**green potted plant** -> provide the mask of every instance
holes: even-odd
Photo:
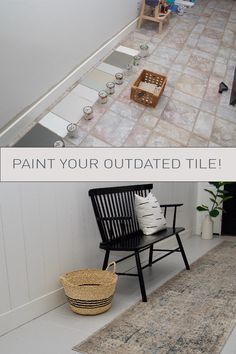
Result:
[[[209,182],[210,185],[214,187],[214,189],[213,190],[209,189],[204,189],[209,195],[209,201],[211,202],[211,206],[210,207],[206,205],[203,204],[197,207],[198,212],[205,212],[207,213],[203,221],[202,226],[202,238],[205,239],[212,239],[213,237],[213,219],[220,215],[220,211],[224,212],[223,205],[224,202],[228,200],[233,198],[228,191],[224,189],[224,188],[227,183],[228,182]]]

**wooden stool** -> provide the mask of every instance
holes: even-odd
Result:
[[[150,14],[150,8],[148,12],[148,7],[145,0],[142,0],[142,3],[140,17],[138,25],[138,28],[140,28],[143,22],[143,20],[147,20],[159,23],[159,32],[161,35],[163,27],[163,23],[168,23],[169,21],[169,17],[171,13],[170,9],[166,14],[164,14],[160,13],[160,3],[155,7],[154,12],[153,14]]]

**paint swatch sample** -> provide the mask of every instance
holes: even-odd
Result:
[[[90,101],[94,104],[98,99],[98,92],[95,90],[83,85],[79,84],[71,91],[71,93],[83,98],[84,98]]]
[[[96,68],[99,70],[105,72],[114,76],[115,78],[115,74],[118,73],[122,71],[121,68],[108,64],[103,62],[104,63],[98,64],[100,65]]]
[[[104,61],[105,63],[124,69],[126,69],[127,65],[131,63],[133,60],[133,56],[132,56],[128,54],[117,51],[115,51],[107,57]]]
[[[82,79],[81,84],[97,91],[105,90],[106,88],[106,83],[108,82],[112,82],[115,80],[114,76],[105,72],[96,69],[90,72]]]
[[[92,102],[82,97],[80,97],[74,94],[70,93],[60,102],[52,109],[52,112],[71,123],[78,123],[79,121],[83,116],[83,108],[86,106],[92,106],[93,104]]]
[[[51,131],[40,124],[37,124],[24,136],[13,146],[18,147],[53,147],[55,142],[62,139],[61,138],[61,137]]]
[[[43,118],[38,122],[46,128],[52,131],[58,135],[64,138],[67,134],[67,127],[70,123],[67,121],[50,112]]]
[[[139,51],[128,47],[123,46],[119,46],[116,50],[117,51],[127,54],[133,57],[138,55],[139,53]]]

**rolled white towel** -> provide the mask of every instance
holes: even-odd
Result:
[[[139,88],[148,92],[154,93],[158,93],[160,91],[161,87],[157,86],[159,85],[154,84],[141,81],[139,85]]]

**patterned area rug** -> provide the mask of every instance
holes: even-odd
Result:
[[[191,272],[183,271],[155,291],[149,296],[148,303],[139,302],[81,344],[75,347],[75,351],[88,354],[197,354],[219,354],[236,323],[236,243],[224,242],[191,265]]]

